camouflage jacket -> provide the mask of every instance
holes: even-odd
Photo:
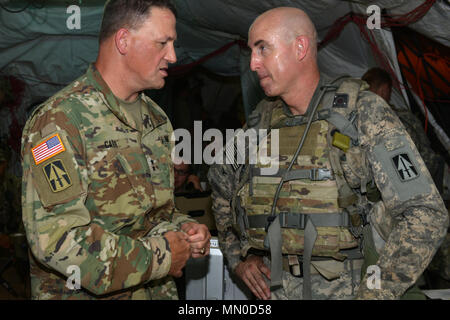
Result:
[[[380,225],[389,227],[389,233],[377,263],[381,270],[381,289],[371,290],[364,285],[360,285],[357,297],[363,299],[398,299],[409,287],[413,285],[429,263],[443,239],[448,225],[448,214],[428,171],[414,144],[396,115],[383,99],[368,91],[361,91],[358,97],[356,125],[360,147],[366,155],[367,165],[382,196],[379,207],[383,207],[390,217],[389,221],[378,221]],[[230,165],[213,165],[208,175],[212,189],[213,209],[217,225],[219,242],[230,267],[233,271],[240,261],[241,247],[247,246],[246,242],[233,227],[235,223],[231,213],[230,200],[234,192],[236,178]],[[413,162],[416,171],[415,179],[402,179],[393,160],[404,154]],[[263,114],[274,108],[274,104],[282,106],[279,99],[274,101],[266,99],[257,104],[256,112]],[[360,283],[364,284],[367,282],[366,276]]]
[[[444,160],[441,156],[434,152],[432,148],[429,140],[419,119],[409,110],[400,110],[393,108],[396,114],[399,118],[410,136],[415,144],[431,175],[434,179],[439,173],[439,169],[440,165]]]
[[[192,220],[175,210],[173,195],[174,173],[170,155],[173,146],[170,137],[173,130],[167,117],[159,106],[143,94],[138,97],[142,100],[143,131],[138,131],[135,123],[126,117],[118,102],[97,70],[92,64],[85,74],[41,105],[32,115],[24,128],[22,140],[23,174],[23,219],[31,254],[32,298],[37,299],[91,299],[100,298],[129,299],[151,280],[164,278],[170,269],[171,255],[167,240],[161,234],[168,230],[178,230],[181,224]],[[66,278],[71,275],[70,266],[80,267],[81,290],[70,290],[66,285]],[[151,298],[151,292],[143,295],[140,291],[139,297]]]

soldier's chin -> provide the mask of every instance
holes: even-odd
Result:
[[[273,97],[277,95],[277,94],[274,93],[273,90],[272,91],[269,87],[265,88],[267,87],[262,87],[263,90],[266,96],[271,97]]]
[[[164,87],[165,83],[165,81],[163,77],[158,83],[154,83],[152,87],[148,89],[160,89]]]

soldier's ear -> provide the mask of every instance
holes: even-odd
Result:
[[[303,60],[306,55],[308,48],[309,44],[309,40],[307,37],[303,36],[297,36],[295,40],[295,44],[296,56],[297,60],[299,61]]]
[[[125,55],[128,51],[129,47],[129,38],[130,34],[128,30],[124,28],[120,28],[115,34],[115,39],[114,37],[116,47],[120,54]]]

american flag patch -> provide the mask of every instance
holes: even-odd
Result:
[[[66,150],[58,134],[55,134],[32,149],[32,153],[36,164],[37,165],[50,158]]]

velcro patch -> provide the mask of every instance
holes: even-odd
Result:
[[[37,165],[53,157],[66,150],[58,134],[55,134],[50,137],[36,146],[31,149],[34,160],[36,165]]]
[[[71,186],[72,182],[70,177],[62,161],[63,160],[56,159],[46,165],[42,168],[52,191],[55,192],[59,192],[64,190]]]
[[[47,155],[48,159],[40,161],[40,163],[36,165],[35,160],[31,160],[31,167],[33,183],[35,189],[44,208],[48,208],[52,206],[66,203],[83,195],[85,191],[82,185],[81,177],[77,163],[75,160],[76,156],[71,145],[67,139],[67,134],[63,129],[43,138],[43,140],[34,141],[33,144],[40,145],[49,141],[54,137],[59,141],[53,140],[53,143],[63,145],[64,152],[60,151],[55,158],[56,153],[50,156]],[[38,134],[34,138],[39,139]],[[27,157],[31,156],[29,152]]]
[[[342,93],[338,94],[335,94],[333,105],[334,108],[347,108],[348,104],[349,98],[348,94]]]
[[[431,178],[423,174],[424,165],[418,162],[416,158],[420,157],[417,151],[412,148],[412,142],[408,140],[406,136],[399,136],[388,138],[393,142],[388,144],[389,148],[386,148],[386,140],[374,146],[373,150],[369,155],[370,159],[372,156],[378,164],[372,168],[374,177],[381,185],[385,185],[389,184],[393,194],[384,194],[383,188],[380,189],[384,198],[393,197],[398,197],[399,202],[407,201],[417,196],[430,193],[432,183]],[[391,150],[394,145],[402,147]],[[377,180],[383,177],[382,181]]]
[[[407,153],[403,153],[392,157],[392,159],[393,163],[398,175],[399,175],[401,181],[404,182],[417,178],[419,174],[417,170],[411,161],[410,158]]]

